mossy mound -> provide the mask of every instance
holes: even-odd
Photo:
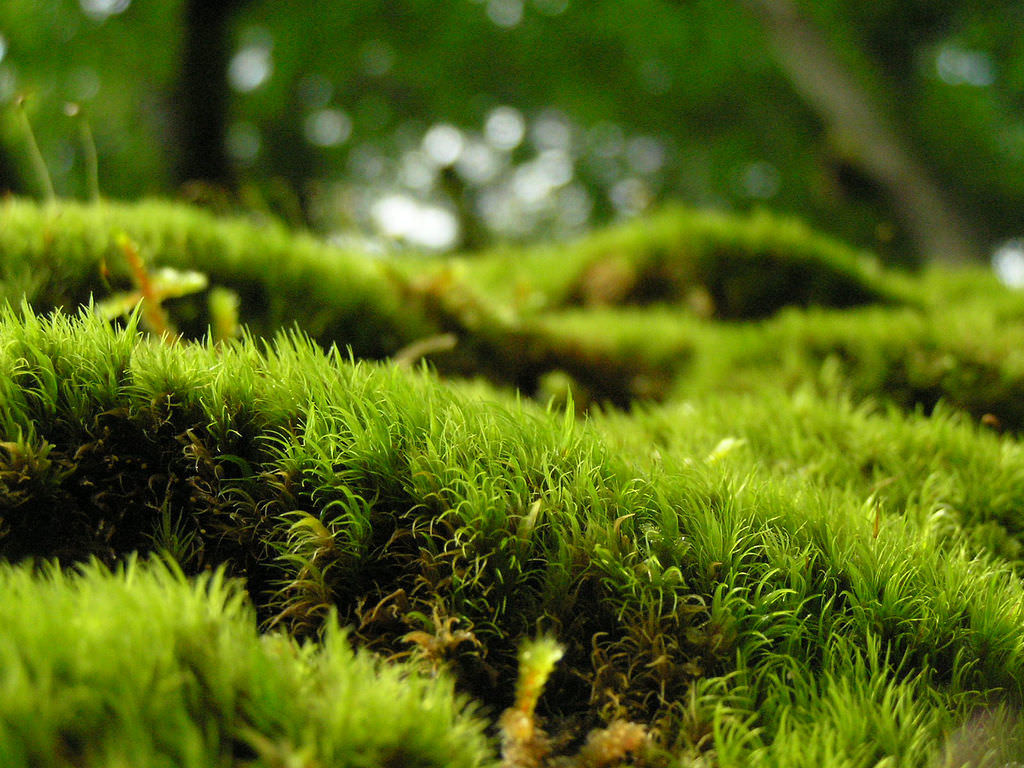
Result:
[[[1019,699],[1024,652],[1017,630],[1024,611],[1024,590],[999,561],[984,558],[983,516],[938,518],[926,510],[958,498],[933,479],[934,496],[914,496],[910,477],[888,507],[852,485],[801,472],[757,473],[725,439],[755,440],[729,431],[708,453],[693,450],[693,435],[671,414],[659,423],[675,425],[690,444],[645,418],[634,431],[606,416],[590,427],[525,404],[448,388],[427,375],[358,364],[287,337],[262,354],[253,344],[171,347],[137,337],[134,327],[115,331],[97,319],[7,317],[3,321],[5,433],[20,437],[5,445],[3,552],[9,558],[58,556],[66,566],[89,556],[114,564],[138,552],[169,551],[189,574],[217,566],[244,578],[261,623],[316,638],[339,617],[355,642],[390,658],[410,657],[427,670],[443,669],[492,713],[511,703],[517,643],[541,629],[555,635],[567,651],[544,696],[542,712],[553,730],[572,736],[617,718],[654,724],[670,756],[775,755],[788,764],[809,764],[820,741],[804,742],[811,726],[852,749],[883,734],[869,754],[935,755],[947,733],[976,705]],[[904,430],[903,447],[928,433],[950,446],[932,461],[919,446],[916,477],[923,482],[966,453],[978,464],[961,483],[977,493],[975,478],[1005,477],[1003,492],[1016,486],[1013,459],[992,448],[999,438],[957,421],[919,419]],[[782,394],[763,402],[753,396],[725,410],[748,426],[781,411]],[[806,462],[814,444],[782,429],[805,450],[789,459]],[[760,449],[781,463],[788,450],[769,441]],[[877,473],[886,477],[898,459],[874,457]],[[660,457],[652,456],[645,431],[659,433]],[[831,408],[808,390],[802,408]],[[868,418],[849,408],[834,419]]]
[[[843,308],[875,303],[900,303],[908,299],[900,287],[887,280],[875,259],[809,229],[799,220],[782,218],[762,212],[746,217],[676,208],[595,234],[567,246],[542,246],[527,251],[493,252],[462,262],[469,284],[525,309],[666,304],[683,304],[700,317],[730,320],[749,320],[769,317],[785,306],[819,306]]]
[[[649,307],[635,301],[572,307],[572,291],[551,289],[544,301],[518,306],[482,276],[498,262],[381,261],[338,252],[307,239],[164,206],[43,209],[8,201],[0,241],[7,291],[27,285],[36,305],[4,310],[0,322],[0,557],[9,562],[0,572],[0,739],[11,766],[220,765],[786,766],[957,765],[1022,759],[1024,568],[1019,340],[1014,294],[993,288],[990,303],[963,286],[987,285],[980,275],[911,277],[854,269],[870,307],[814,306],[802,288],[771,317],[723,322],[695,311],[687,288]],[[214,283],[240,291],[245,273],[269,297],[296,275],[291,291],[337,267],[337,283],[321,285],[325,306],[285,301],[238,340],[165,343],[140,331],[138,312],[116,327],[86,309],[42,315],[39,309],[82,301],[101,255],[113,266],[119,228],[170,266],[202,269]],[[565,652],[540,695],[536,719],[552,739],[522,737],[522,690],[519,648],[538,634],[554,638]],[[443,331],[459,334],[459,344],[437,373],[378,358]],[[395,339],[338,349],[359,314],[366,327],[390,329]],[[321,337],[278,331],[292,307],[300,323],[322,311]],[[510,392],[523,381],[565,399],[539,404]],[[174,316],[183,329],[202,315],[199,301]],[[450,377],[478,370],[503,386]],[[589,418],[577,419],[577,397],[592,398]],[[629,234],[596,235],[641,244],[638,224]],[[336,306],[329,285],[352,287]]]
[[[383,259],[332,247],[265,221],[220,220],[202,212],[164,203],[40,206],[13,198],[0,205],[0,283],[2,294],[15,303],[25,296],[38,311],[70,309],[129,285],[130,270],[116,240],[123,233],[132,239],[149,265],[199,271],[207,277],[211,289],[167,303],[177,327],[193,339],[205,334],[212,321],[207,305],[211,290],[227,287],[239,296],[243,323],[258,336],[296,325],[323,345],[341,344],[363,359],[393,357],[446,334],[453,339],[430,356],[443,373],[483,375],[528,393],[536,393],[545,375],[560,370],[572,376],[595,399],[626,405],[635,398],[664,397],[680,356],[677,348],[666,359],[592,344],[594,333],[557,322],[558,314],[573,306],[678,305],[686,317],[749,319],[771,315],[787,305],[845,307],[874,303],[899,304],[908,299],[897,278],[888,279],[868,257],[812,232],[798,222],[761,215],[748,219],[674,210],[643,222],[604,232],[560,248],[443,259],[411,256]]]
[[[100,205],[55,204],[46,207],[11,198],[0,205],[0,261],[4,296],[16,304],[24,296],[39,312],[54,308],[71,309],[129,286],[131,271],[117,239],[123,233],[135,241],[147,265],[199,271],[208,277],[210,285],[230,288],[238,294],[243,310],[242,320],[257,334],[272,334],[275,329],[297,324],[322,341],[336,340],[352,347],[360,356],[381,357],[434,330],[416,311],[407,311],[383,264],[288,231],[271,221],[219,220],[199,210],[154,201],[130,206],[108,203]],[[210,323],[205,292],[167,304],[180,330],[194,337],[205,334]]]
[[[941,399],[956,403],[979,418],[991,413],[1008,430],[1024,427],[1022,363],[1014,328],[1024,312],[1024,302],[980,271],[950,275],[938,270],[916,279],[880,268],[871,258],[812,232],[798,222],[761,215],[742,218],[675,210],[556,248],[491,253],[469,258],[371,257],[288,232],[272,222],[217,219],[202,212],[164,203],[42,206],[9,199],[0,206],[0,289],[14,303],[25,296],[39,313],[58,307],[68,311],[130,285],[130,270],[117,241],[122,233],[133,239],[149,266],[199,271],[209,279],[206,291],[165,302],[174,323],[188,338],[202,337],[215,322],[208,309],[217,292],[227,288],[239,297],[242,323],[256,336],[298,326],[322,345],[338,344],[360,358],[408,360],[424,354],[442,374],[484,377],[527,394],[547,396],[571,386],[578,406],[607,402],[623,408],[638,400],[661,400],[702,390],[744,388],[768,376],[792,384],[816,375],[822,364],[837,366],[856,396],[887,395],[903,407],[931,409]]]
[[[354,653],[345,637],[332,622],[318,644],[301,646],[280,634],[259,636],[243,591],[217,574],[203,574],[189,585],[175,566],[156,561],[143,566],[131,558],[114,575],[92,563],[71,577],[49,566],[36,578],[27,570],[0,566],[2,632],[0,646],[4,695],[0,701],[0,736],[4,765],[175,766],[198,768],[220,765],[361,765],[477,768],[490,762],[481,722],[470,716],[464,700],[453,695],[450,684],[382,665],[366,653]]]

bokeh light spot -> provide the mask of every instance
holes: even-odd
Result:
[[[405,153],[402,157],[399,173],[399,181],[406,187],[413,190],[424,191],[428,190],[434,185],[436,178],[435,165],[426,153],[418,150],[413,150]]]
[[[454,215],[443,207],[423,203],[403,194],[392,193],[379,198],[372,206],[371,215],[376,226],[383,235],[392,239],[404,241],[412,245],[434,250],[443,250],[453,247],[458,238],[459,230],[458,223]]]
[[[951,44],[941,46],[936,56],[935,66],[937,75],[944,82],[951,85],[965,84],[977,87],[991,86],[995,80],[995,69],[991,57],[983,51],[970,50]]]
[[[467,143],[456,162],[456,169],[461,177],[471,184],[478,185],[486,184],[495,178],[501,169],[501,163],[498,157],[488,144],[480,141],[471,141]]]
[[[452,165],[458,160],[464,145],[464,139],[460,130],[451,124],[439,123],[430,128],[426,133],[423,139],[423,149],[431,160],[439,166],[444,167]]]
[[[651,175],[661,170],[666,160],[666,149],[664,143],[656,138],[648,136],[640,136],[630,140],[626,149],[627,162],[632,171],[641,175]]]
[[[130,6],[132,0],[79,0],[81,8],[86,15],[95,20],[100,22],[105,21],[108,17],[122,13]]]
[[[228,74],[229,82],[234,89],[243,93],[254,91],[266,82],[272,74],[273,69],[272,46],[268,40],[257,40],[242,47],[230,60]]]
[[[636,178],[626,178],[614,184],[609,193],[610,200],[619,213],[625,215],[635,215],[645,210],[651,204],[653,197],[650,189],[645,182]]]
[[[560,149],[553,149],[542,152],[535,162],[538,167],[552,187],[560,187],[572,180],[574,173],[573,164],[568,152]]]
[[[526,125],[525,120],[521,112],[513,107],[505,106],[499,106],[491,111],[485,120],[484,135],[488,143],[496,149],[504,151],[510,151],[516,148],[522,141],[525,135]]]
[[[993,268],[1001,282],[1010,287],[1017,288],[1024,288],[1024,238],[1014,238],[1003,243],[997,247],[993,253],[991,261]]]
[[[351,136],[352,128],[352,121],[346,113],[336,108],[323,108],[308,115],[304,123],[304,130],[307,140],[314,145],[322,147],[332,147],[342,144]]]
[[[416,220],[418,213],[418,204],[414,199],[404,195],[390,194],[381,198],[374,203],[371,212],[375,223],[380,231],[387,237],[396,238],[404,237],[412,228],[412,223]]]
[[[593,201],[586,188],[579,184],[571,184],[558,192],[558,211],[559,223],[565,230],[573,231],[583,228],[589,220],[593,211]]]
[[[572,138],[571,128],[568,119],[559,110],[549,109],[542,112],[536,119],[531,127],[531,138],[534,144],[541,150],[552,149],[558,149],[567,150],[570,146]]]
[[[512,188],[515,195],[525,203],[535,205],[545,200],[558,188],[568,183],[573,177],[573,165],[567,153],[561,150],[547,150],[532,161],[519,166],[513,175]]]
[[[489,19],[496,25],[503,28],[512,28],[518,25],[522,21],[524,10],[523,0],[488,0],[486,11]]]
[[[533,163],[523,165],[516,169],[512,181],[512,191],[517,198],[527,204],[536,204],[544,200],[551,190],[546,178]]]
[[[504,186],[492,187],[483,191],[477,201],[477,210],[490,228],[499,234],[516,236],[526,234],[529,230],[530,224],[520,201],[512,191]]]

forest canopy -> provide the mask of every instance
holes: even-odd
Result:
[[[815,225],[897,261],[981,259],[1024,231],[1024,51],[1019,34],[1024,10],[1018,2],[856,2],[849,0],[370,0],[361,3],[260,1],[7,0],[0,9],[0,185],[17,193],[41,193],[16,104],[22,97],[59,195],[88,196],[89,161],[80,135],[85,124],[95,140],[102,192],[112,198],[181,194],[207,202],[262,208],[327,235],[350,237],[354,232],[419,248],[471,250],[494,243],[574,236],[594,225],[644,212],[667,200],[739,212],[760,206],[804,216]]]
[[[1024,228],[1024,7],[1019,0],[365,0],[0,0],[0,627],[0,762],[13,768],[358,766],[435,768],[964,767],[1024,765]]]

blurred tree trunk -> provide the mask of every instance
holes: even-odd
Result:
[[[12,194],[22,194],[25,192],[15,166],[4,147],[0,147],[0,197]]]
[[[177,156],[173,158],[176,181],[180,184],[198,181],[228,189],[233,188],[235,180],[226,149],[227,112],[230,95],[227,77],[233,16],[249,0],[186,0],[184,8],[184,37],[181,69],[175,100]]]
[[[962,262],[980,259],[984,252],[981,242],[955,203],[914,155],[909,143],[890,120],[883,107],[838,58],[819,29],[808,19],[802,16],[791,0],[740,0],[757,17],[769,36],[779,63],[796,89],[853,154],[853,160],[864,173],[883,188],[900,220],[923,258],[952,262]]]

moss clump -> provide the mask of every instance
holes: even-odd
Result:
[[[172,324],[194,338],[211,328],[230,336],[238,318],[253,334],[265,336],[295,323],[322,345],[342,344],[360,358],[405,358],[421,349],[440,371],[453,375],[479,375],[529,394],[550,392],[551,374],[568,377],[578,405],[607,402],[626,408],[633,402],[707,390],[751,387],[766,376],[791,384],[811,378],[828,362],[857,396],[885,395],[906,408],[932,408],[941,398],[1015,430],[1024,422],[1016,324],[1021,308],[1013,294],[973,271],[951,276],[935,270],[918,280],[880,269],[868,258],[792,222],[760,214],[745,219],[675,210],[564,246],[467,258],[383,260],[331,247],[268,222],[217,219],[201,212],[163,203],[40,206],[8,199],[0,208],[0,284],[8,298],[27,297],[38,312],[75,306],[131,283],[131,273],[116,240],[127,233],[151,266],[197,271],[207,278],[210,289],[166,302]],[[580,288],[590,283],[613,283],[628,272],[629,288]],[[230,290],[242,313],[217,311]],[[653,281],[664,284],[658,290],[636,287]],[[720,318],[763,322],[719,323]],[[102,266],[112,275],[104,284]]]
[[[96,296],[131,287],[132,272],[117,241],[127,235],[151,266],[195,271],[207,278],[210,289],[168,302],[172,324],[193,338],[220,324],[207,305],[227,288],[240,298],[241,320],[254,334],[267,335],[296,323],[322,344],[343,343],[361,358],[399,357],[406,348],[446,333],[455,341],[430,359],[448,373],[484,375],[532,394],[546,373],[565,369],[593,398],[626,406],[633,398],[663,397],[672,368],[662,360],[592,344],[594,333],[578,329],[566,335],[566,323],[546,316],[572,305],[684,304],[689,315],[743,319],[770,315],[787,305],[847,306],[903,302],[906,292],[862,255],[812,232],[799,223],[761,214],[745,219],[675,210],[640,224],[613,229],[559,249],[510,254],[498,252],[468,259],[376,259],[334,248],[267,222],[216,219],[201,212],[163,203],[37,206],[26,201],[6,200],[0,208],[0,288],[15,303],[25,296],[39,312],[58,307],[70,310]]]
[[[243,321],[256,333],[268,333],[297,322],[311,334],[324,340],[342,340],[362,355],[380,357],[434,330],[417,312],[407,312],[383,265],[356,254],[328,247],[313,238],[291,233],[275,223],[216,219],[200,211],[154,201],[132,206],[109,203],[87,205],[64,203],[42,207],[20,200],[5,200],[0,208],[0,273],[6,297],[16,303],[24,296],[40,311],[58,307],[71,310],[94,297],[106,296],[112,288],[130,288],[131,271],[117,238],[128,235],[148,265],[198,271],[207,277],[210,286],[234,289],[244,308]],[[211,320],[206,309],[206,291],[168,304],[176,325],[189,336],[204,335]]]
[[[1004,429],[1018,430],[1024,427],[1024,337],[1018,324],[1002,321],[983,308],[967,306],[952,312],[946,306],[925,310],[883,310],[876,308],[839,313],[822,311],[788,312],[765,324],[740,328],[711,327],[696,337],[694,364],[677,377],[675,394],[718,391],[756,391],[767,378],[792,390],[806,382],[817,382],[821,391],[844,389],[858,399],[881,398],[909,411],[921,409],[929,413],[941,400]]]
[[[971,537],[906,501],[865,508],[864,493],[800,473],[758,474],[743,457],[757,435],[724,434],[748,441],[704,453],[663,435],[660,460],[634,443],[618,442],[612,420],[582,427],[571,419],[490,394],[490,401],[401,369],[356,364],[290,336],[261,353],[253,343],[170,347],[138,337],[133,327],[115,330],[93,317],[39,319],[7,313],[2,322],[4,391],[17,394],[4,414],[4,434],[20,434],[21,465],[10,450],[3,476],[22,478],[23,488],[44,488],[69,517],[93,522],[63,530],[60,515],[27,514],[25,497],[12,496],[0,545],[8,557],[61,555],[64,565],[98,552],[118,563],[136,550],[174,549],[189,574],[217,566],[243,577],[263,625],[320,638],[338,615],[353,642],[394,658],[411,658],[428,672],[442,668],[492,713],[511,705],[518,643],[543,625],[566,649],[537,710],[552,738],[579,739],[589,730],[620,720],[650,726],[666,756],[776,755],[798,766],[818,757],[797,749],[811,721],[851,748],[857,739],[880,736],[871,754],[937,754],[945,732],[995,695],[1016,701],[1024,674],[1024,648],[1014,639],[1024,611],[1024,590],[996,560],[981,559]],[[114,434],[130,436],[110,452],[121,471],[81,470],[90,443]],[[777,400],[747,401],[751,422],[768,422],[781,409]],[[993,438],[964,429],[964,450]],[[120,420],[106,433],[90,413]],[[102,504],[113,489],[131,503]],[[921,474],[941,470],[921,453]],[[641,420],[637,440],[658,422]],[[767,440],[764,454],[785,455]],[[47,552],[58,529],[60,550]]]
[[[318,645],[300,645],[280,633],[260,636],[243,590],[218,572],[203,574],[189,584],[175,565],[154,560],[144,565],[130,558],[113,573],[93,563],[70,575],[46,565],[36,577],[27,569],[0,565],[0,616],[5,630],[0,638],[0,736],[6,767],[55,766],[173,765],[200,768],[217,765],[361,765],[477,768],[492,763],[482,726],[445,680],[430,680],[402,667],[381,665],[367,653],[353,653],[343,631],[330,621]]]
[[[0,558],[0,613],[23,616],[34,602],[46,621],[18,619],[0,676],[14,708],[0,710],[0,737],[30,764],[110,766],[133,762],[192,764],[540,765],[873,765],[884,761],[928,768],[978,751],[1020,759],[1017,710],[1024,700],[1022,549],[1018,336],[1011,294],[969,298],[978,276],[909,278],[842,267],[878,287],[866,308],[808,307],[800,290],[771,318],[724,323],[683,304],[566,307],[576,267],[551,276],[545,301],[517,305],[484,277],[498,260],[390,265],[349,255],[353,289],[376,328],[401,329],[403,343],[452,332],[457,347],[436,358],[442,372],[483,372],[508,389],[411,369],[409,350],[393,362],[357,360],[382,348],[356,344],[346,353],[298,332],[261,335],[278,320],[256,320],[238,340],[165,344],[140,332],[138,312],[114,326],[87,309],[43,315],[34,305],[0,313]],[[172,220],[187,234],[175,267],[198,268],[245,300],[238,263],[218,273],[197,263],[245,245],[297,259],[312,281],[332,252],[313,241],[274,233],[261,245],[252,224],[221,222],[169,207],[40,209],[9,202],[3,213],[24,230],[2,229],[2,259],[12,276],[35,259],[86,264],[111,243],[109,215],[154,255]],[[389,701],[401,702],[400,738],[362,728],[327,705],[335,688],[381,723]],[[521,643],[540,634],[565,654],[545,681],[518,663]],[[114,712],[113,726],[76,729],[60,706],[29,710],[39,679],[57,702],[81,699],[85,722]],[[140,657],[138,677],[120,672],[124,657],[96,651],[123,636]],[[534,385],[561,395],[561,407],[541,405],[505,391]],[[282,286],[264,265],[250,269],[268,295]],[[40,281],[73,296],[74,270]],[[724,218],[719,239],[750,237]],[[155,686],[170,691],[165,700],[139,703]],[[582,396],[591,399],[587,421],[575,418]],[[345,317],[328,296],[323,317]],[[61,575],[87,562],[83,576]]]
[[[754,319],[769,316],[786,306],[821,306],[842,308],[875,303],[898,304],[912,299],[902,286],[880,270],[874,259],[808,229],[801,221],[773,216],[764,212],[742,217],[677,208],[561,246],[544,246],[525,252],[496,252],[459,263],[470,284],[526,311],[579,305],[590,306],[681,304],[700,316],[734,320]]]

